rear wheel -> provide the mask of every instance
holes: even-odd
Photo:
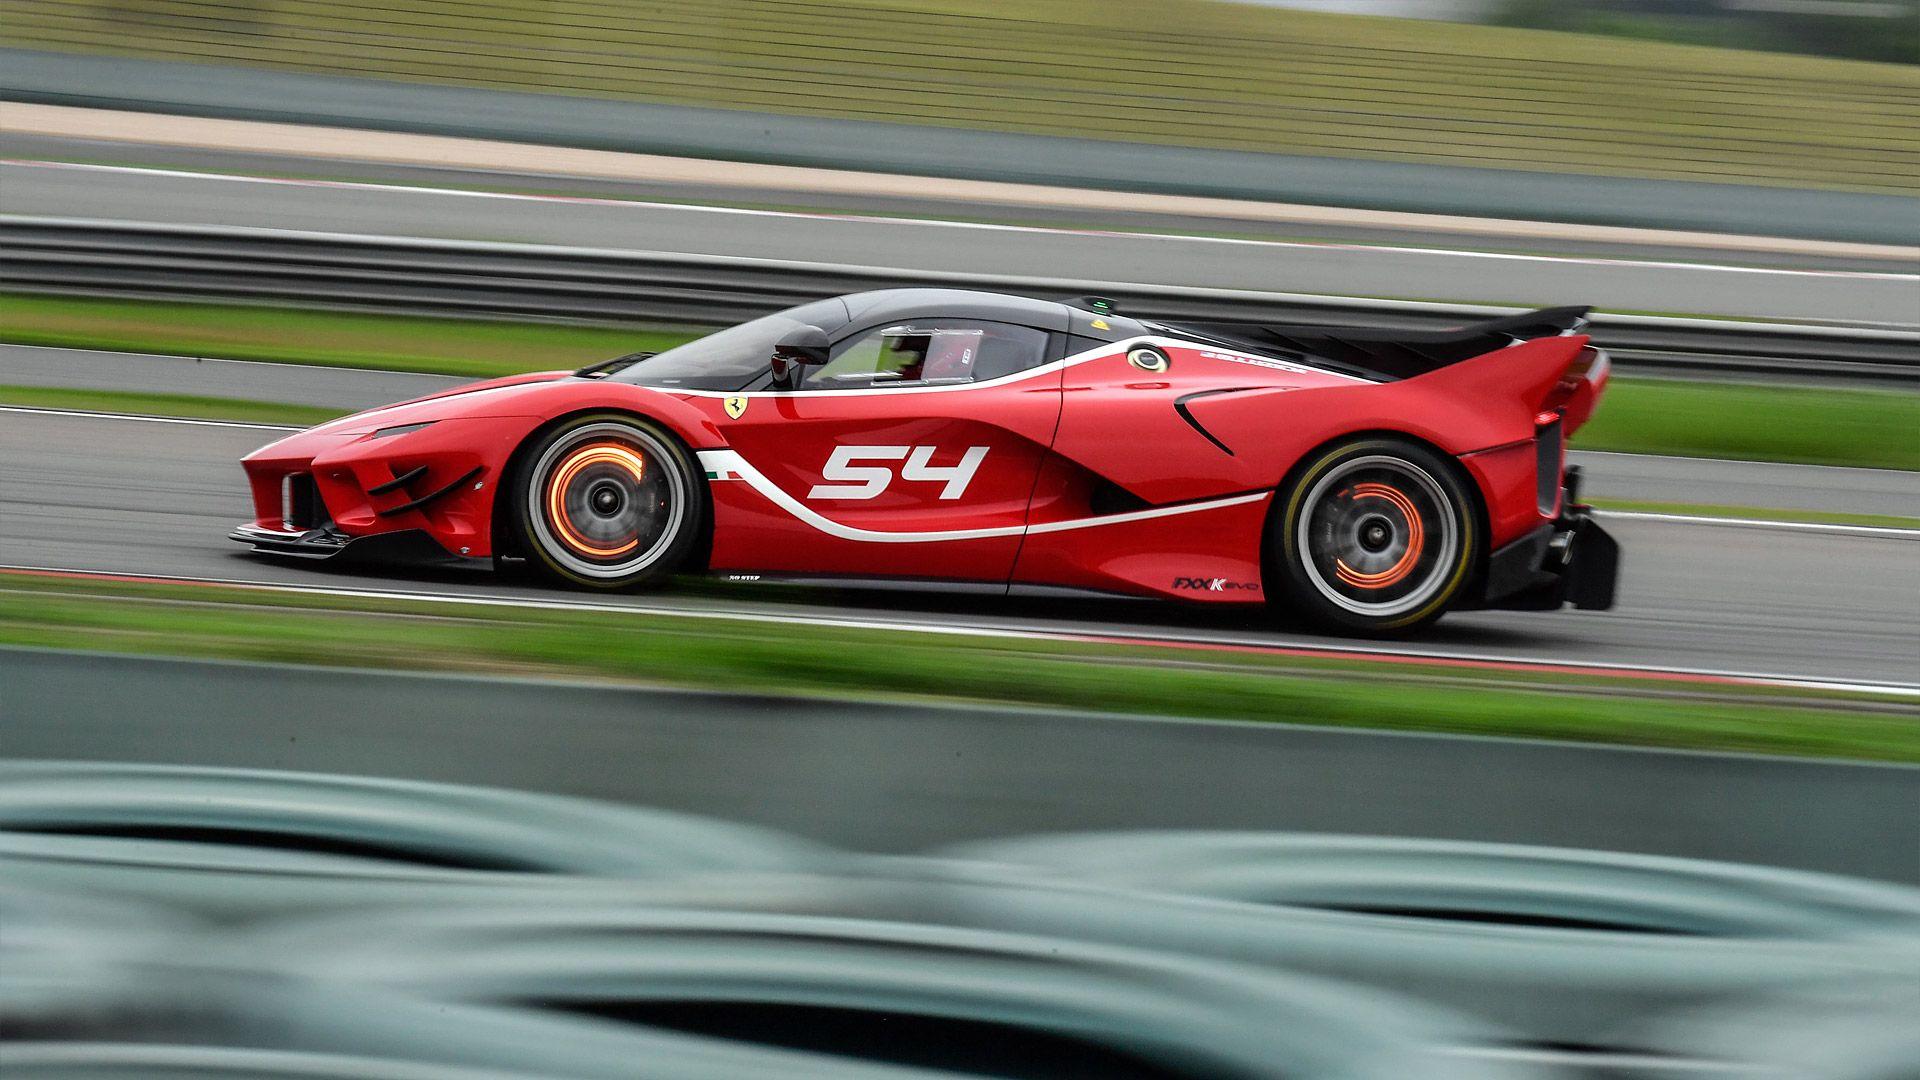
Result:
[[[545,434],[525,455],[511,496],[520,549],[526,553],[529,566],[566,582],[598,588],[619,588],[648,584],[668,575],[684,562],[698,535],[707,490],[688,453],[673,436],[652,423],[619,413],[578,417]]]
[[[1271,533],[1273,567],[1289,600],[1315,621],[1341,631],[1374,634],[1406,633],[1437,620],[1466,587],[1480,547],[1479,524],[1471,494],[1447,461],[1413,442],[1385,438],[1356,441],[1321,453],[1282,494]]]

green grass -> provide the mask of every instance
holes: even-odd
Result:
[[[618,327],[403,316],[243,305],[0,294],[0,340],[11,343],[435,373],[455,376],[488,377],[531,371],[570,368],[630,352],[665,349],[693,335],[650,327]]]
[[[804,629],[737,620],[601,612],[521,610],[215,588],[65,580],[0,572],[0,644],[305,663],[592,678],[646,684],[891,700],[939,700],[1175,716],[1546,738],[1638,745],[1903,761],[1920,761],[1920,729],[1911,710],[1855,710],[1844,694],[1810,698],[1702,687],[1705,697],[1674,696],[1674,684],[1409,667],[1352,661],[1031,640],[1009,640],[813,626]],[[874,670],[875,654],[889,658],[884,673]]]
[[[1654,454],[1871,467],[1908,470],[1920,469],[1920,396],[1910,392],[1797,387],[1622,378],[1613,380],[1593,420],[1572,440],[1577,448]]]
[[[337,410],[292,404],[166,393],[153,393],[0,385],[0,404],[6,405],[215,420],[303,427],[319,424],[342,414]]]
[[[182,302],[0,294],[0,342],[487,377],[576,366],[633,351],[663,349],[688,339],[692,333],[639,325],[627,327],[471,320]],[[1614,379],[1596,416],[1574,441],[1583,449],[1920,470],[1920,395],[1897,391],[1849,390],[1621,377]],[[74,404],[67,407],[151,412],[187,408],[187,398],[145,408]],[[262,405],[261,422],[307,422],[287,411],[299,406]],[[188,411],[175,414],[243,419],[231,412]],[[270,413],[290,419],[265,421]]]
[[[586,0],[418,0],[399,10],[370,0],[291,0],[248,6],[240,19],[193,0],[154,0],[135,6],[45,0],[13,7],[0,25],[0,44],[743,110],[1143,142],[1522,169],[1803,185],[1914,193],[1920,181],[1909,160],[1920,148],[1920,68],[1538,31],[1310,13],[1214,0],[710,0],[698,4],[622,5]]]

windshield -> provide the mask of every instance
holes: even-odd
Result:
[[[845,321],[844,305],[837,298],[805,304],[740,324],[657,354],[611,376],[612,380],[656,387],[725,391],[745,389],[767,370],[774,345],[798,327],[812,325],[831,330]]]

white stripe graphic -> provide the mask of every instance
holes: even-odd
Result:
[[[1133,522],[1227,508],[1264,500],[1269,496],[1266,491],[1207,501],[1091,518],[1027,525],[926,532],[886,532],[844,525],[821,515],[773,483],[733,449],[698,451],[698,458],[705,472],[734,475],[791,515],[819,531],[844,540],[873,543],[918,543],[982,539],[1057,532]]]

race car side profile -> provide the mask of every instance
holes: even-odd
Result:
[[[706,572],[744,580],[879,582],[1013,593],[1089,592],[1213,604],[1275,603],[1348,633],[1402,634],[1457,608],[1609,608],[1614,593],[1618,548],[1577,501],[1578,472],[1564,466],[1564,441],[1592,415],[1610,366],[1582,332],[1586,309],[1549,309],[1441,333],[1220,322],[1173,324],[1127,318],[1097,298],[1065,303],[951,289],[892,289],[824,299],[764,316],[655,355],[630,355],[590,367],[496,379],[333,421],[266,446],[243,459],[257,516],[231,535],[265,553],[324,558],[347,552],[493,560],[581,587],[637,589],[675,573]]]

